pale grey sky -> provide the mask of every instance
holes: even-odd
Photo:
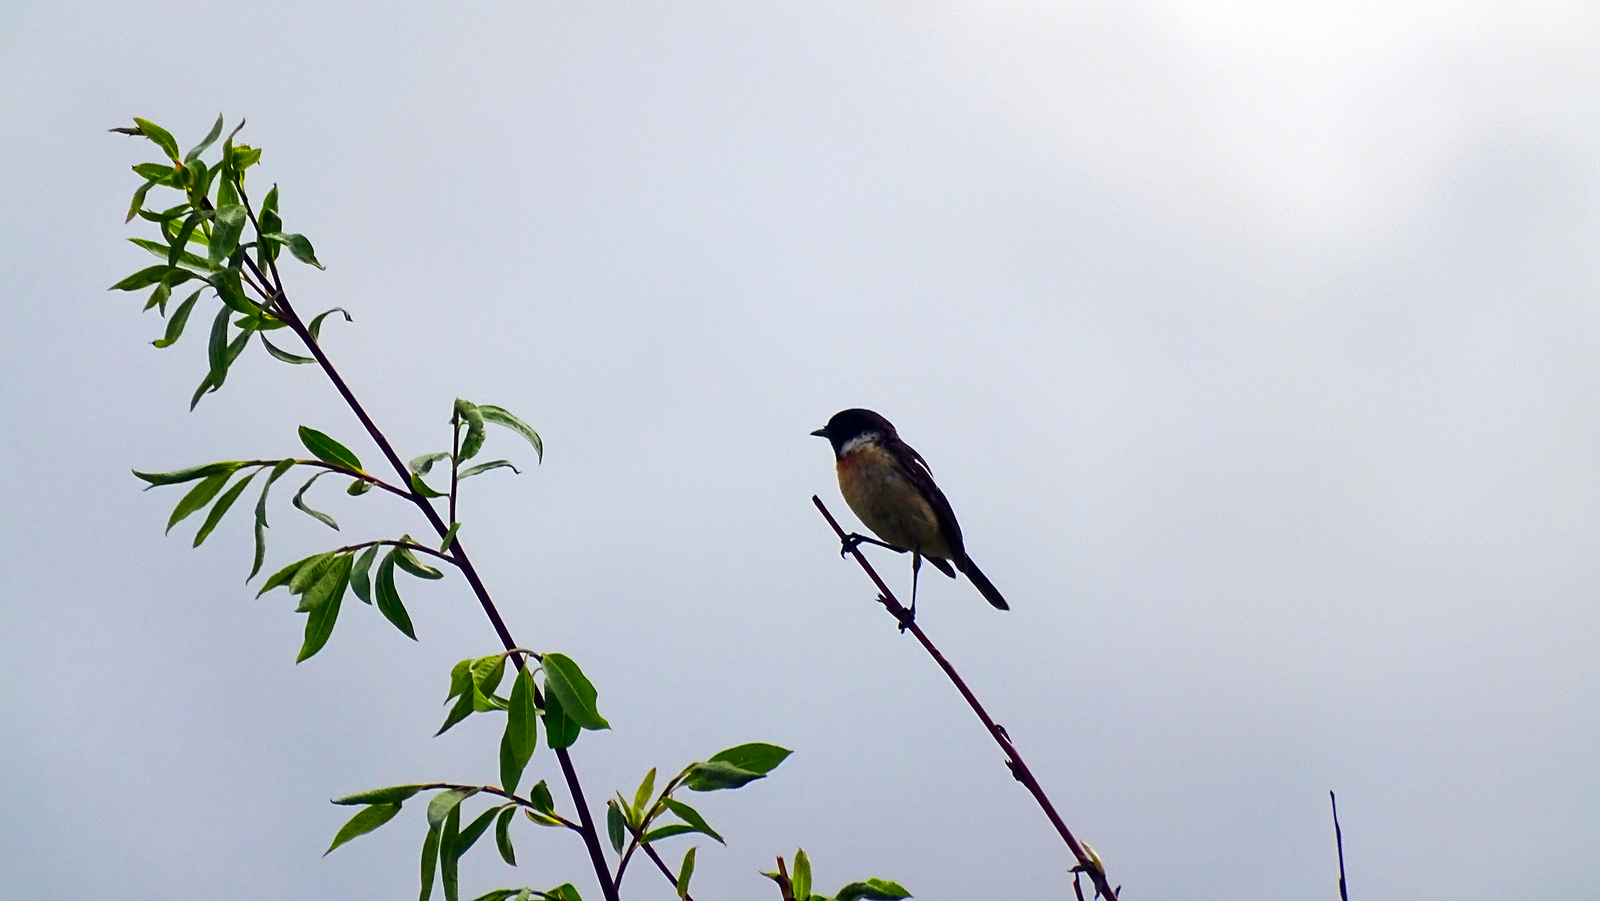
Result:
[[[328,270],[294,269],[289,286],[302,310],[347,306],[356,319],[324,332],[347,377],[407,456],[439,448],[453,396],[509,406],[545,434],[543,467],[485,476],[465,498],[463,536],[522,643],[573,655],[595,680],[612,733],[584,735],[574,754],[592,798],[744,740],[771,740],[796,752],[768,781],[698,801],[730,846],[701,847],[695,894],[704,901],[776,897],[758,871],[803,844],[826,891],[871,874],[900,880],[920,898],[1063,897],[1068,856],[961,701],[881,610],[808,502],[815,491],[843,515],[826,444],[806,434],[846,405],[878,409],[926,456],[961,517],[969,548],[1014,607],[993,612],[965,582],[924,581],[920,619],[1010,732],[1074,829],[1100,851],[1126,899],[1336,898],[1327,790],[1339,791],[1353,898],[1582,898],[1600,881],[1600,189],[1600,21],[1591,4],[457,4],[421,11],[325,4],[16,4],[0,37],[4,243],[0,269],[14,319],[0,338],[7,491],[0,526],[0,770],[8,802],[0,874],[6,897],[411,897],[422,811],[320,859],[347,811],[326,798],[396,781],[495,778],[496,723],[471,721],[435,740],[451,662],[497,648],[488,624],[457,580],[410,588],[415,645],[366,608],[348,608],[327,651],[296,668],[301,621],[282,595],[253,600],[244,507],[196,552],[186,527],[160,534],[177,491],[142,493],[128,471],[297,452],[296,425],[325,429],[376,458],[324,380],[251,351],[219,394],[186,411],[204,365],[203,335],[157,352],[160,322],[106,286],[145,262],[120,221],[146,148],[104,129],[143,115],[193,143],[220,110],[266,152],[254,183],[279,182],[290,228],[311,235]],[[398,504],[321,492],[345,528],[339,537],[278,501],[268,561],[420,525]],[[528,828],[513,871],[481,847],[463,861],[463,890],[572,880],[596,899],[576,840]],[[665,882],[641,868],[625,886],[628,898],[668,898]],[[906,561],[879,554],[882,572],[907,583]]]

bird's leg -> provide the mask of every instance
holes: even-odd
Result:
[[[910,609],[908,619],[914,621],[916,604],[918,579],[922,558],[920,551],[913,551],[913,588]]]
[[[905,549],[894,546],[873,538],[856,533],[852,533],[842,540],[841,556],[846,556],[857,549],[860,544],[866,543],[882,547],[900,553],[906,553]]]

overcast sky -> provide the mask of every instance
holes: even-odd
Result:
[[[373,5],[13,3],[0,36],[4,242],[0,461],[11,477],[0,522],[1,895],[166,898],[412,898],[424,818],[418,804],[374,835],[320,858],[348,811],[327,798],[398,781],[496,779],[497,721],[481,716],[436,739],[451,663],[498,647],[462,582],[403,583],[420,643],[351,603],[325,652],[296,667],[302,621],[282,592],[254,600],[245,504],[197,551],[189,524],[161,534],[178,489],[140,493],[129,471],[298,452],[296,425],[328,430],[370,462],[379,456],[314,367],[284,367],[253,347],[219,393],[186,410],[204,370],[204,322],[172,350],[151,348],[163,324],[107,285],[148,262],[121,221],[149,145],[105,130],[146,116],[193,144],[221,111],[265,152],[252,184],[279,183],[288,228],[311,236],[328,271],[286,270],[299,309],[349,308],[324,331],[328,351],[406,457],[446,447],[452,397],[508,406],[544,433],[546,462],[468,483],[461,534],[522,645],[570,653],[595,681],[612,732],[583,735],[574,755],[592,800],[733,744],[765,739],[796,751],[767,781],[694,800],[729,846],[702,841],[694,893],[704,901],[775,898],[759,871],[804,845],[825,891],[870,875],[897,879],[920,898],[1063,898],[1070,858],[969,711],[909,637],[898,634],[808,501],[815,492],[844,517],[826,443],[806,435],[843,406],[878,409],[926,457],[959,514],[969,549],[1013,606],[997,613],[966,582],[923,581],[919,619],[1004,724],[1074,830],[1100,852],[1125,899],[1336,898],[1329,788],[1339,791],[1353,898],[1580,898],[1600,880],[1600,20],[1591,4],[968,3],[438,4],[420,13]],[[333,545],[427,528],[405,505],[320,484],[309,496],[341,519],[337,535],[276,499],[267,566]],[[599,898],[576,839],[528,826],[512,871],[485,845],[463,860],[463,890],[572,882]],[[668,899],[667,882],[640,866],[623,887],[628,898]],[[885,576],[907,586],[908,561],[877,552]],[[486,453],[533,462],[507,432]],[[560,778],[543,750],[531,778]]]

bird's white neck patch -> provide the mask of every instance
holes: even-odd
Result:
[[[883,437],[883,432],[872,431],[859,434],[848,441],[840,448],[840,456],[846,455],[857,449],[867,445],[880,442]]]

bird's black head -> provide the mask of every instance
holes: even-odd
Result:
[[[850,408],[835,414],[822,429],[815,430],[810,435],[828,438],[837,456],[845,445],[855,438],[870,434],[877,434],[889,437],[896,437],[895,427],[882,416],[872,411],[859,408]]]

